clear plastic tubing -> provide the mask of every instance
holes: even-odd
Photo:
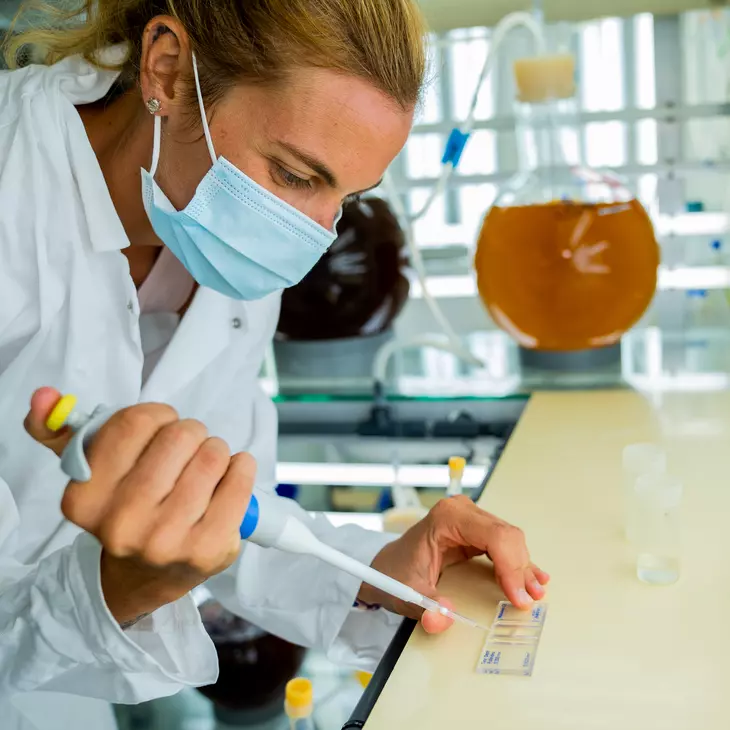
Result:
[[[644,583],[655,585],[669,585],[679,580],[681,543],[680,537],[680,510],[683,492],[683,485],[678,479],[665,473],[654,473],[641,476],[636,481],[636,496],[638,507],[636,526],[637,566],[637,577]]]
[[[636,523],[638,518],[639,506],[636,494],[637,481],[639,477],[652,474],[662,474],[666,472],[666,454],[662,448],[652,443],[636,443],[626,446],[623,451],[622,458],[624,477],[624,527],[626,539],[632,543],[636,543]]]

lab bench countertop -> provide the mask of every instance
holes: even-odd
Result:
[[[730,393],[674,393],[646,396],[630,391],[580,393],[539,393],[532,397],[478,504],[525,529],[533,559],[552,576],[547,598],[549,607],[532,677],[480,675],[475,672],[485,633],[458,625],[439,637],[426,636],[419,627],[413,632],[365,725],[366,730],[470,728],[493,727],[502,730],[691,730],[726,730],[730,725],[725,697],[730,679],[730,628],[726,614],[730,605],[730,528]],[[643,585],[636,577],[635,556],[624,540],[622,448],[639,440],[662,443],[668,452],[669,470],[683,480],[681,578],[674,586]],[[477,560],[445,572],[440,585],[440,593],[451,598],[461,612],[489,626],[502,596],[488,577],[489,566]]]

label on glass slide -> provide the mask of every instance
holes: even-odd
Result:
[[[521,626],[537,626],[541,627],[544,623],[547,607],[547,603],[535,603],[530,611],[517,608],[507,601],[501,601],[495,619],[495,623],[510,624],[515,624]]]
[[[543,602],[537,603],[528,611],[519,609],[506,601],[501,601],[498,607],[497,613],[480,656],[476,671],[485,674],[500,674],[524,676],[532,676],[536,653],[547,611],[547,604]]]

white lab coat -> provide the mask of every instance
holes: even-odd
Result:
[[[75,107],[104,96],[115,76],[75,58],[47,68],[37,66],[0,74],[0,441],[0,724],[3,730],[72,730],[80,727],[101,730],[114,727],[107,701],[133,703],[176,692],[181,686],[208,684],[216,679],[217,658],[190,595],[158,611],[126,633],[121,631],[107,610],[99,586],[99,544],[63,520],[58,506],[66,482],[55,456],[31,440],[21,428],[33,390],[44,384],[77,394],[83,407],[154,401],[171,403],[182,416],[200,419],[234,451],[248,450],[258,459],[258,488],[274,488],[276,445],[276,409],[257,384],[257,376],[278,317],[279,296],[252,303],[236,302],[201,287],[149,380],[141,387],[142,357],[137,296],[122,249],[129,244]],[[383,611],[365,612],[352,609],[359,582],[313,559],[246,545],[236,565],[207,584],[222,604],[266,629],[297,643],[324,648],[334,660],[371,668],[392,636],[397,618]],[[368,563],[389,538],[354,527],[335,528],[322,516],[311,526],[329,543]],[[294,502],[284,501],[287,507],[310,519]]]

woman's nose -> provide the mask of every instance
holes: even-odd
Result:
[[[317,224],[328,230],[334,231],[341,216],[341,208],[333,210],[330,208],[326,211],[319,212],[313,219]]]
[[[328,200],[318,200],[316,204],[312,205],[308,210],[304,211],[312,220],[327,230],[334,231],[342,213],[341,201],[337,197],[333,199],[328,196]]]

